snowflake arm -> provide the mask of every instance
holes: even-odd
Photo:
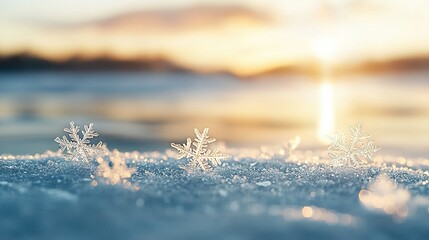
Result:
[[[80,129],[79,126],[75,126],[75,124],[72,120],[72,122],[70,122],[70,128],[64,128],[64,131],[68,133],[71,140],[71,142],[78,143],[80,143],[80,138],[78,134]],[[65,137],[64,135],[63,137]]]
[[[212,168],[208,162],[204,159],[199,157],[196,157],[192,159],[189,166],[188,166],[187,170],[191,172],[195,170],[197,168],[195,167],[199,167],[204,171],[211,171],[212,169]]]
[[[187,143],[182,145],[180,144],[171,143],[171,146],[176,149],[179,153],[178,157],[176,158],[181,159],[185,157],[189,158],[194,156],[194,153],[192,149],[191,148],[191,142],[192,142],[190,138],[188,138],[187,141]]]
[[[213,166],[216,166],[221,164],[221,160],[225,159],[227,156],[227,155],[219,153],[219,149],[217,148],[212,151],[211,150],[207,150],[203,156],[200,157],[206,160],[211,162]]]
[[[60,147],[60,151],[63,152],[67,149],[68,150],[72,148],[73,147],[73,143],[68,140],[64,135],[62,138],[57,137],[54,141],[58,143]]]
[[[98,136],[98,133],[95,132],[93,128],[93,123],[90,123],[88,127],[88,125],[84,125],[84,130],[82,132],[83,136],[82,141],[84,143],[88,143],[91,142],[87,139],[91,139]]]
[[[374,142],[372,141],[368,141],[367,143],[363,144],[363,148],[358,150],[358,154],[363,156],[364,157],[368,160],[372,160],[373,156],[373,154],[379,150],[379,148],[375,146]]]

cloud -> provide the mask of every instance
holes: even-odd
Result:
[[[267,13],[259,11],[243,6],[212,6],[201,5],[178,9],[143,10],[126,13],[104,19],[72,25],[71,28],[87,28],[106,31],[119,32],[167,32],[209,30],[211,31],[215,29],[233,27],[260,26],[269,25],[274,19]]]
[[[312,69],[311,72],[317,72],[321,59],[318,49],[330,48],[329,61],[338,68],[344,65],[357,66],[366,62],[380,62],[416,56],[424,56],[429,53],[428,34],[429,28],[425,27],[429,21],[429,16],[424,11],[428,1],[421,0],[418,4],[404,4],[400,0],[360,1],[272,1],[268,3],[253,4],[245,0],[236,2],[232,5],[223,1],[210,5],[202,1],[197,5],[188,5],[180,7],[170,3],[167,9],[165,3],[152,6],[165,6],[157,9],[137,7],[133,10],[117,9],[97,14],[104,17],[86,17],[78,23],[61,17],[54,21],[44,22],[33,21],[27,24],[0,22],[2,33],[0,40],[0,54],[9,55],[25,51],[48,59],[63,60],[76,56],[89,59],[107,55],[117,59],[155,58],[161,56],[183,66],[204,72],[215,71],[229,71],[239,75],[249,75],[293,69]]]

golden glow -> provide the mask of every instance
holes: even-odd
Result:
[[[306,206],[302,208],[302,215],[306,218],[311,218],[313,215],[313,209],[311,207],[307,206]]]
[[[406,1],[395,1],[381,0],[376,3],[364,1],[358,4],[340,4],[335,1],[325,4],[312,4],[289,0],[264,2],[239,0],[233,6],[227,1],[213,1],[189,0],[179,1],[167,0],[152,2],[145,1],[131,6],[129,1],[95,0],[90,4],[82,0],[70,2],[61,1],[52,8],[51,0],[30,1],[25,7],[15,1],[3,1],[2,6],[3,14],[0,19],[0,26],[2,33],[0,40],[0,55],[5,55],[28,52],[50,59],[61,60],[76,56],[91,57],[110,55],[121,59],[151,56],[162,56],[179,64],[200,71],[230,71],[239,75],[249,75],[267,71],[281,67],[301,67],[317,58],[323,66],[361,63],[373,59],[385,60],[429,54],[429,44],[427,40],[429,16],[424,10],[429,8],[429,1],[418,1],[411,4]],[[86,12],[80,11],[84,5]],[[216,2],[213,6],[207,2]]]
[[[334,61],[337,56],[338,52],[338,47],[335,40],[330,37],[322,37],[313,42],[313,48],[314,54],[318,61],[321,74],[321,78],[322,82],[320,89],[320,107],[319,130],[318,134],[319,140],[325,143],[329,142],[328,136],[332,134],[334,129],[334,110],[333,91],[333,87],[330,75]]]
[[[333,87],[332,83],[327,82],[323,82],[320,89],[320,108],[319,129],[319,133],[318,135],[320,140],[325,143],[328,142],[328,136],[332,134],[334,129],[334,114],[333,91]]]
[[[99,163],[98,168],[98,175],[103,179],[106,184],[116,185],[117,184],[121,184],[125,187],[130,188],[137,190],[138,188],[137,186],[133,186],[128,180],[136,170],[135,168],[129,168],[126,163],[126,159],[121,154],[118,150],[114,149],[112,153],[110,160],[107,160],[102,157],[97,157],[97,162]],[[98,184],[95,180],[90,184],[93,186],[97,186]],[[108,163],[111,162],[112,166]]]
[[[362,189],[359,193],[359,199],[367,208],[382,211],[387,214],[392,215],[398,218],[405,218],[408,214],[408,205],[410,197],[409,191],[405,189],[399,188],[395,182],[389,178],[386,174],[383,174],[378,176],[375,182],[370,185],[369,190]]]
[[[313,206],[305,206],[301,209],[297,209],[289,208],[278,212],[280,213],[272,212],[275,214],[281,214],[286,220],[301,219],[307,219],[311,221],[322,222],[333,225],[346,225],[346,226],[355,224],[356,220],[354,217],[348,214],[343,214],[332,211],[326,209]]]
[[[336,55],[338,52],[338,46],[334,39],[329,37],[322,37],[313,42],[312,47],[313,50],[316,58],[318,59],[322,66],[322,70],[328,70],[328,69],[335,59]]]

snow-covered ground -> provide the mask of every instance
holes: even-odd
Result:
[[[356,168],[330,166],[325,152],[299,151],[289,152],[281,146],[270,146],[254,149],[230,149],[223,146],[222,151],[231,156],[209,173],[197,172],[189,174],[178,166],[187,163],[186,159],[176,160],[177,153],[172,150],[162,152],[120,153],[127,161],[128,167],[136,169],[129,180],[129,184],[107,184],[99,174],[96,160],[86,164],[65,160],[57,153],[49,152],[40,155],[24,156],[1,155],[0,160],[0,239],[217,239],[420,239],[429,239],[429,159],[409,159],[378,154],[369,165]]]

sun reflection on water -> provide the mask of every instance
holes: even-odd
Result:
[[[334,117],[333,92],[333,88],[332,83],[325,81],[327,82],[323,82],[320,88],[320,113],[319,124],[318,137],[323,143],[327,143],[329,141],[328,136],[332,134],[334,130],[334,126],[335,122]]]
[[[323,143],[328,143],[329,141],[328,136],[333,134],[334,128],[334,111],[333,90],[333,86],[331,76],[333,66],[334,66],[338,56],[338,43],[332,38],[327,36],[318,38],[313,42],[312,46],[314,54],[319,64],[321,76],[320,77],[321,82],[320,91],[320,107],[318,135],[319,140]]]

